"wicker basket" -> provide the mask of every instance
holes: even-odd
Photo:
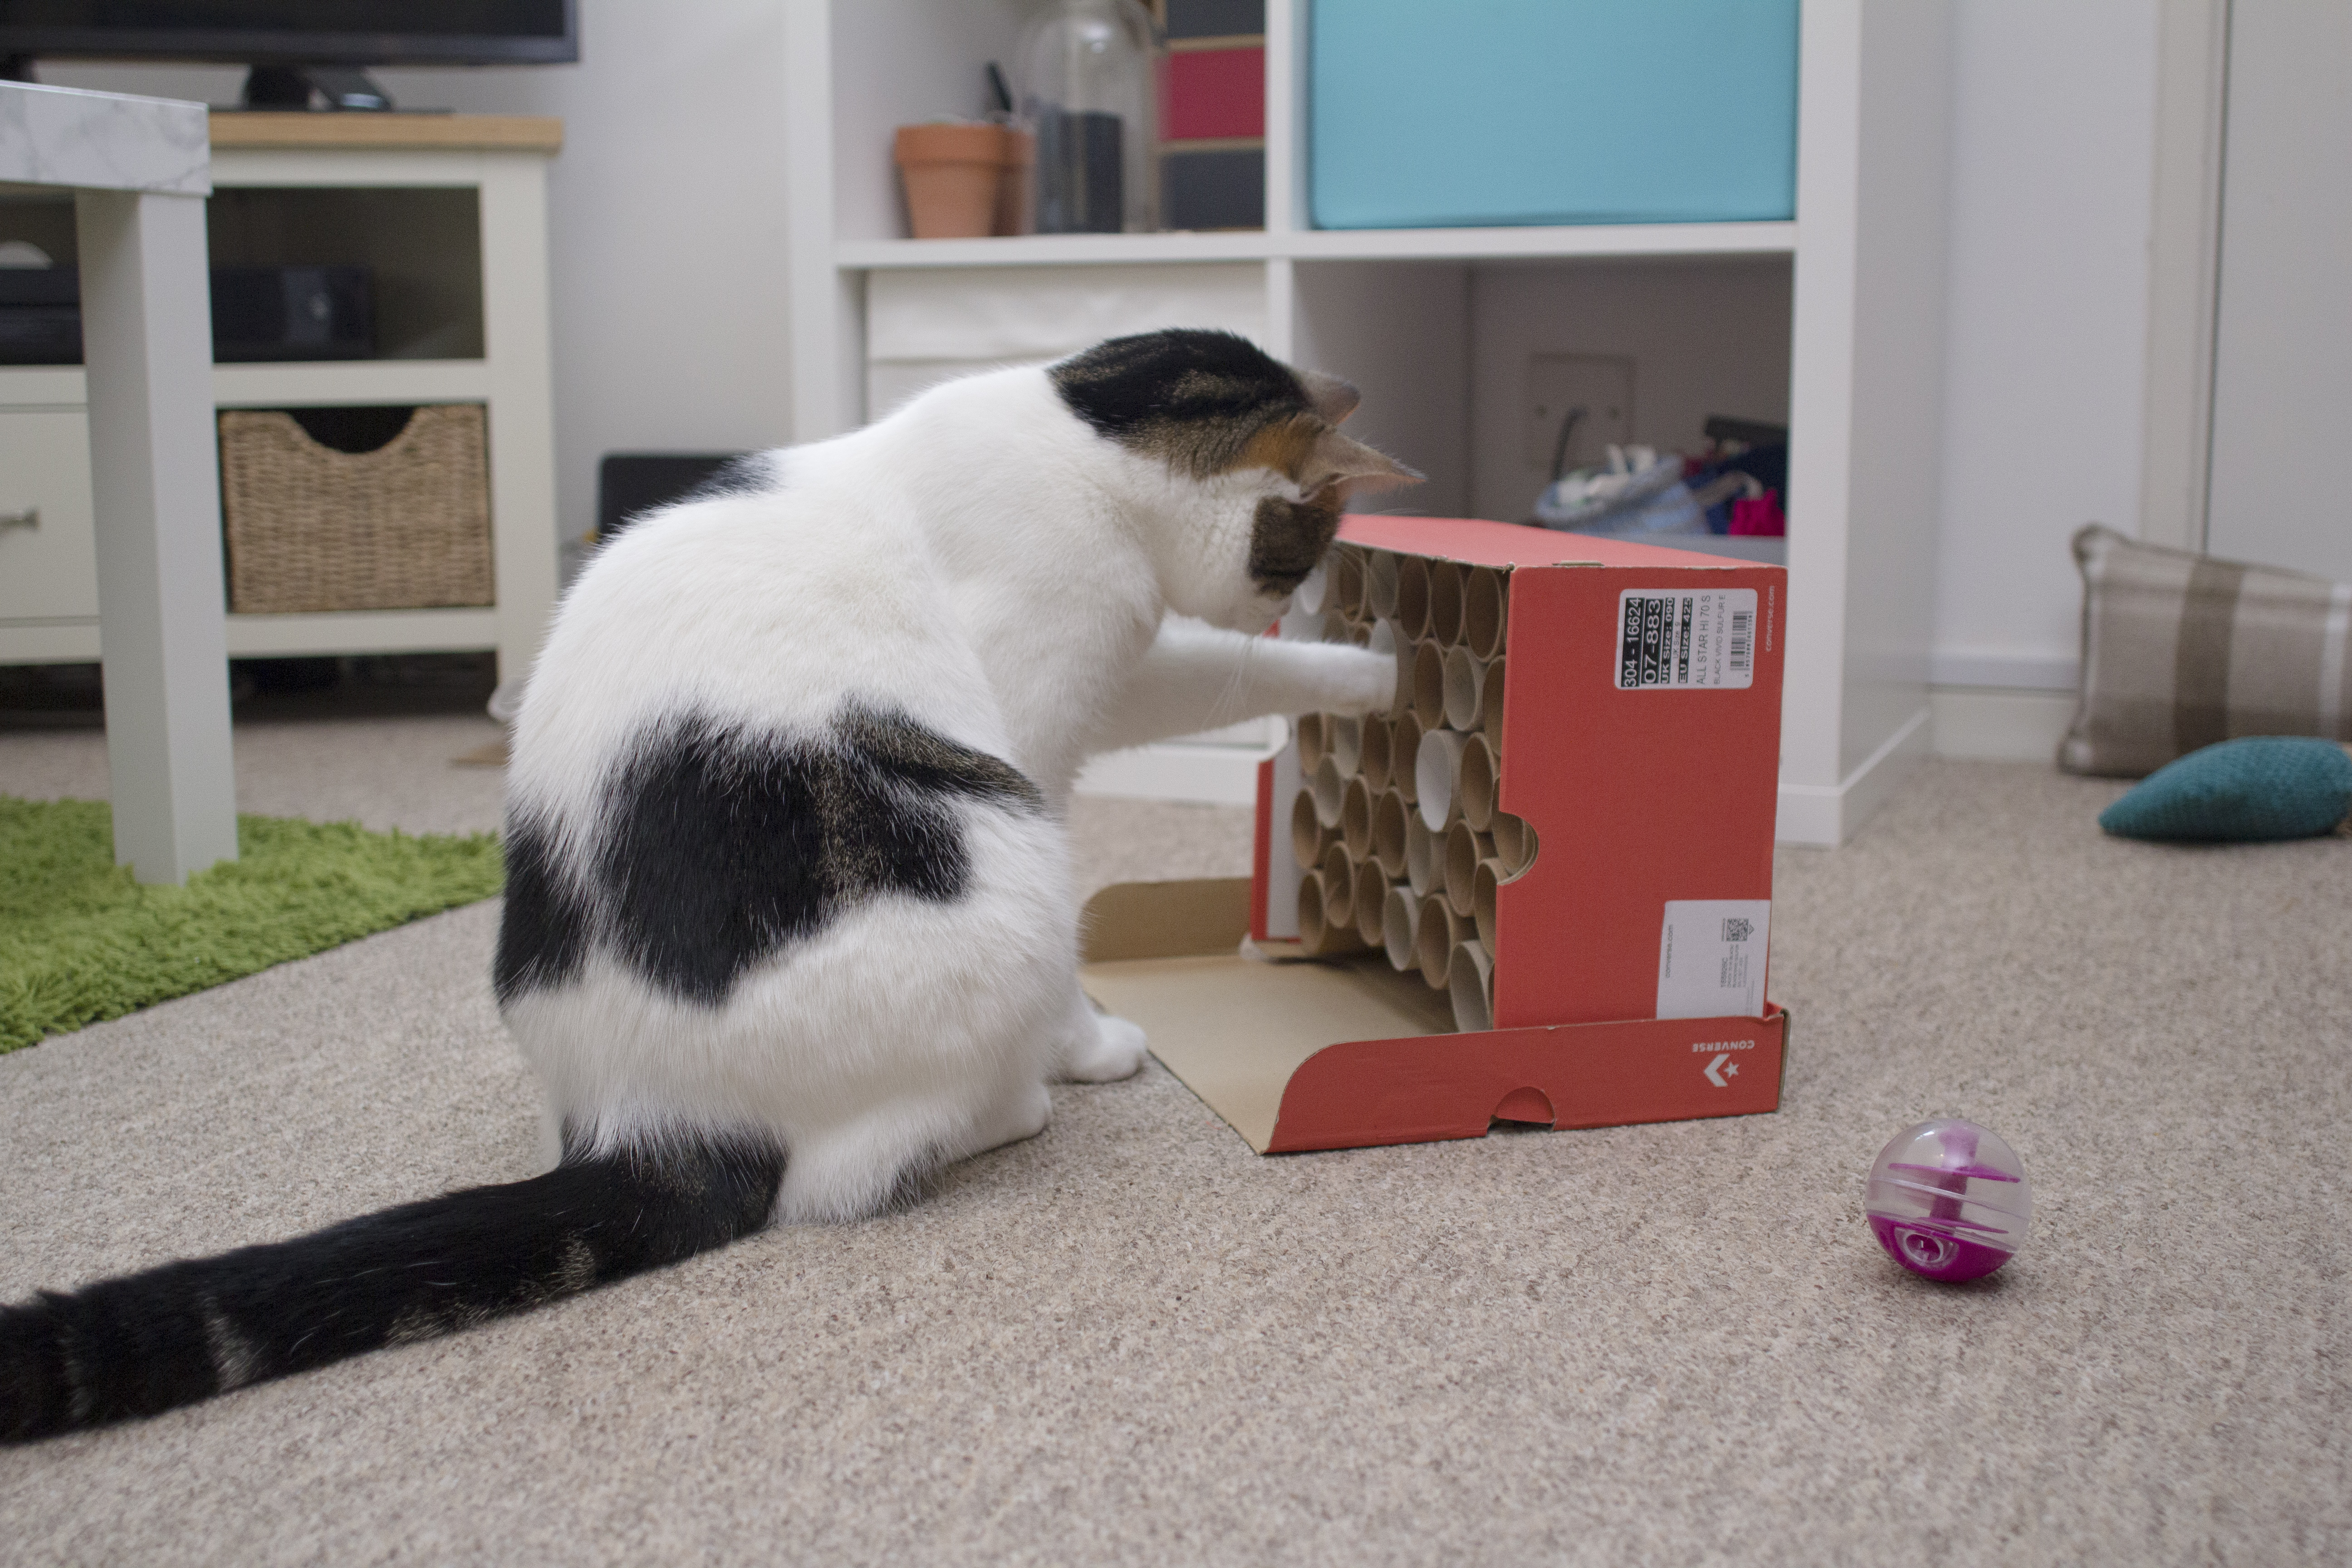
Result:
[[[485,412],[478,404],[420,406],[401,433],[380,449],[362,453],[338,452],[313,440],[291,416],[280,412],[233,411],[219,415],[224,520],[227,548],[230,610],[245,614],[487,605],[494,604]]]

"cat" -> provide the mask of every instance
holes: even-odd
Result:
[[[640,520],[600,552],[565,597],[525,689],[512,735],[504,837],[509,876],[492,978],[502,1016],[546,1092],[550,1171],[398,1206],[293,1240],[178,1263],[0,1310],[0,1439],[22,1440],[148,1414],[373,1349],[442,1333],[685,1258],[769,1224],[851,1220],[887,1208],[931,1169],[1044,1130],[1050,1079],[1112,1081],[1142,1065],[1143,1031],[1094,1009],[1077,983],[1078,919],[1062,816],[1088,755],[1266,713],[1383,710],[1393,696],[1394,660],[1352,647],[1263,638],[1330,546],[1349,492],[1420,477],[1337,429],[1359,400],[1347,383],[1285,366],[1237,335],[1174,330],[1112,340],[1049,366],[992,371],[940,385],[858,433],[747,459],[699,495]]]

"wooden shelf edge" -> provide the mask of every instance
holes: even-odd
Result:
[[[1707,258],[1794,254],[1798,226],[1783,222],[1754,222],[1377,230],[1244,231],[841,242],[835,248],[835,267],[852,270],[995,266],[1048,266],[1269,260],[1353,260],[1602,259],[1612,258]]]
[[[553,154],[562,147],[563,122],[555,117],[337,112],[215,111],[208,118],[213,148],[523,151]]]

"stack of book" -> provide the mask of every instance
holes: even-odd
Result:
[[[1265,221],[1265,0],[1162,0],[1169,57],[1162,138],[1162,206],[1164,228],[1178,230],[1262,228]]]

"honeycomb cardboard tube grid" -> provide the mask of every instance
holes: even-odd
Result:
[[[1409,888],[1390,886],[1384,898],[1382,923],[1382,946],[1391,968],[1401,973],[1416,969],[1416,940],[1420,922],[1421,901]]]
[[[1394,726],[1391,721],[1376,714],[1361,720],[1361,742],[1360,752],[1360,774],[1376,795],[1389,789],[1391,783],[1392,747]]]
[[[1408,873],[1408,843],[1412,816],[1400,792],[1391,787],[1381,793],[1374,804],[1372,818],[1372,856],[1389,880],[1404,879]]]
[[[1366,586],[1365,560],[1362,552],[1342,545],[1338,551],[1334,578],[1338,607],[1348,620],[1356,621],[1363,619]]]
[[[1498,657],[1487,666],[1482,681],[1476,727],[1486,737],[1490,746],[1499,749],[1502,742],[1504,697],[1506,685],[1506,660]]]
[[[1373,796],[1361,774],[1358,773],[1348,780],[1343,795],[1340,824],[1341,840],[1351,861],[1361,863],[1371,859]]]
[[[1332,756],[1327,753],[1320,759],[1311,777],[1310,787],[1318,821],[1327,827],[1337,829],[1339,826],[1347,778]]]
[[[1368,609],[1373,616],[1384,619],[1395,616],[1398,608],[1400,562],[1395,553],[1386,551],[1370,552],[1367,564],[1366,578],[1366,599]]]
[[[1456,943],[1449,959],[1447,988],[1458,1032],[1484,1032],[1493,1027],[1490,986],[1492,965],[1488,952],[1475,937]]]
[[[1301,882],[1297,912],[1302,951],[1307,956],[1334,956],[1361,950],[1362,943],[1351,921],[1335,922],[1329,917],[1329,891],[1320,872],[1308,872]]]
[[[1465,732],[1478,728],[1485,684],[1487,678],[1487,662],[1472,655],[1466,647],[1458,646],[1444,650],[1442,666],[1442,706],[1447,726]]]
[[[1484,734],[1469,734],[1461,748],[1456,782],[1460,815],[1472,828],[1483,833],[1491,832],[1499,783],[1499,767],[1495,754]]]
[[[1492,660],[1502,653],[1506,638],[1507,605],[1507,579],[1505,574],[1492,567],[1478,567],[1468,573],[1464,584],[1464,629],[1467,650],[1481,660]]]
[[[1457,817],[1452,824],[1445,841],[1444,883],[1445,898],[1454,913],[1465,920],[1471,918],[1475,908],[1474,887],[1476,866],[1480,861],[1493,857],[1492,840],[1472,829],[1465,820]]]
[[[1538,845],[1535,830],[1524,819],[1511,814],[1498,811],[1494,816],[1493,831],[1497,858],[1505,868],[1505,880],[1522,874],[1536,859]]]
[[[1442,883],[1444,843],[1415,811],[1407,813],[1404,845],[1406,877],[1416,897],[1426,897],[1439,889]]]
[[[1479,861],[1473,872],[1473,920],[1478,939],[1490,954],[1496,951],[1496,927],[1498,886],[1507,877],[1499,858],[1488,858]]]
[[[1450,646],[1461,639],[1463,626],[1463,570],[1453,562],[1438,561],[1430,565],[1429,621],[1428,637],[1442,646]]]
[[[1384,877],[1376,874],[1376,868],[1367,862],[1357,867],[1354,887],[1354,924],[1358,932],[1370,948],[1381,949],[1385,942],[1385,908],[1391,885]]]
[[[1327,852],[1319,869],[1326,895],[1325,918],[1328,924],[1344,925],[1352,922],[1354,862],[1348,858],[1343,843],[1335,842]]]
[[[1412,712],[1424,731],[1434,731],[1443,727],[1445,721],[1444,649],[1434,639],[1426,639],[1415,645],[1412,674]]]
[[[1290,823],[1290,835],[1293,857],[1301,870],[1311,870],[1318,867],[1328,847],[1337,838],[1336,832],[1323,825],[1318,817],[1314,798],[1310,791],[1301,790],[1295,798]]]
[[[1428,562],[1418,556],[1408,555],[1398,558],[1397,578],[1398,585],[1396,615],[1401,636],[1408,643],[1418,642],[1428,636],[1430,604],[1430,581]]]
[[[1300,768],[1303,774],[1310,776],[1316,772],[1327,751],[1325,716],[1319,713],[1312,712],[1301,716],[1297,721],[1295,731]]]
[[[1468,922],[1457,916],[1448,906],[1442,894],[1433,894],[1421,900],[1415,940],[1416,964],[1424,982],[1433,991],[1447,990],[1453,950],[1469,931]]]
[[[1343,776],[1356,774],[1361,761],[1362,721],[1355,717],[1326,714],[1324,723],[1327,752]]]
[[[1443,829],[1458,812],[1454,791],[1465,737],[1458,733],[1438,728],[1427,728],[1420,742],[1415,767],[1418,806],[1423,820],[1433,831]]]
[[[1417,762],[1423,729],[1418,718],[1409,710],[1399,714],[1392,721],[1391,745],[1392,785],[1400,791],[1408,805],[1418,801]]]

